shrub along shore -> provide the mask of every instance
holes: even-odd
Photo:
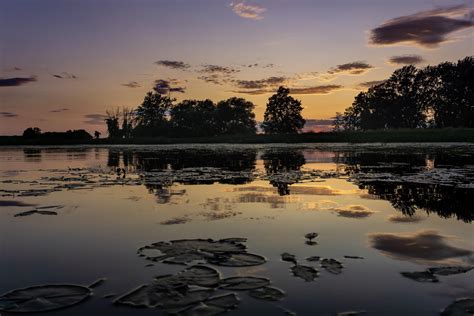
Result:
[[[105,138],[103,139],[77,139],[49,138],[27,139],[20,136],[0,136],[0,145],[5,146],[28,145],[103,145],[126,144],[207,144],[221,143],[240,144],[292,143],[394,143],[439,142],[459,142],[474,143],[474,129],[456,128],[448,128],[444,129],[404,129],[382,130],[354,131],[288,134],[227,135],[207,137],[181,137],[177,138],[167,137],[138,137],[131,139],[120,138],[114,139]]]

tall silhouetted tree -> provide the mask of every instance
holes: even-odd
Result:
[[[134,126],[134,111],[126,107],[125,106],[122,110],[122,136],[125,138],[129,138],[131,137]]]
[[[170,115],[170,121],[173,128],[174,135],[183,136],[211,136],[216,134],[216,125],[215,114],[216,108],[214,104],[211,100],[207,99],[208,100],[184,100],[171,108]]]
[[[220,134],[254,134],[256,131],[256,127],[255,114],[252,112],[255,106],[253,103],[242,98],[233,97],[226,100],[221,101],[217,104],[215,118],[216,116],[217,132]]]
[[[163,135],[169,132],[167,129],[169,127],[168,114],[174,100],[157,92],[148,92],[140,106],[136,109],[135,114],[137,125],[134,131],[135,134],[139,136],[156,136]]]
[[[304,127],[305,121],[301,114],[303,108],[301,105],[301,101],[295,99],[289,95],[290,91],[288,88],[283,87],[279,87],[278,92],[269,98],[264,116],[264,120],[261,126],[264,131],[268,134],[283,133],[298,133]]]
[[[109,136],[109,138],[117,138],[121,136],[121,133],[119,125],[120,112],[118,108],[114,110],[107,110],[106,113],[106,117],[105,121],[106,123]]]

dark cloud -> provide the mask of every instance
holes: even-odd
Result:
[[[135,81],[131,81],[129,82],[121,85],[123,86],[131,88],[137,88],[142,86],[137,82]]]
[[[273,68],[274,66],[274,64],[272,63],[263,64],[259,63],[255,63],[253,64],[248,64],[242,65],[243,67],[250,68]]]
[[[408,43],[426,47],[436,47],[442,43],[447,41],[450,33],[474,26],[472,18],[473,10],[464,5],[458,5],[419,12],[411,15],[398,17],[385,22],[380,26],[371,30],[370,39],[370,44],[381,45],[389,45],[401,43]]]
[[[396,65],[405,65],[418,64],[423,62],[425,60],[421,57],[423,56],[415,55],[402,55],[400,56],[394,56],[390,57],[389,62],[390,63]]]
[[[272,87],[276,87],[283,84],[287,83],[289,79],[285,77],[277,77],[273,76],[268,78],[257,80],[234,80],[233,82],[237,88],[242,89],[263,89]]]
[[[374,81],[368,81],[362,82],[358,84],[357,88],[362,89],[367,89],[373,86],[380,84],[384,82],[384,80],[376,80]]]
[[[320,86],[304,87],[298,87],[290,88],[290,93],[293,94],[327,94],[333,92],[331,91],[339,90],[343,88],[343,86],[339,85],[318,85]]]
[[[52,76],[59,79],[77,79],[77,76],[73,74],[66,72],[64,72],[60,74],[53,74]]]
[[[180,70],[185,70],[191,67],[190,65],[182,61],[166,60],[160,60],[155,62],[157,65]]]
[[[58,113],[67,111],[71,110],[68,108],[62,108],[53,110],[49,111],[52,113]]]
[[[216,74],[209,74],[211,75],[207,75],[198,77],[198,79],[202,80],[208,83],[212,83],[214,84],[221,85],[228,80],[223,79],[220,75]]]
[[[227,66],[223,66],[208,64],[202,66],[203,68],[198,72],[205,73],[209,73],[207,74],[213,73],[217,73],[225,75],[231,75],[241,71],[232,67]]]
[[[410,216],[394,214],[394,215],[389,216],[388,219],[390,222],[399,223],[417,223],[424,220],[425,218],[416,215]]]
[[[32,76],[30,77],[22,77],[4,78],[0,78],[0,87],[10,87],[23,85],[28,83],[37,81],[36,77]]]
[[[363,74],[370,70],[374,68],[373,66],[363,61],[354,61],[356,62],[352,62],[338,65],[335,67],[331,68],[327,73],[333,75],[338,74],[343,74],[358,75]]]
[[[5,118],[11,118],[18,117],[19,115],[15,113],[11,112],[0,112],[0,116],[4,117]]]
[[[153,88],[155,91],[161,94],[167,94],[172,92],[176,92],[183,93],[185,92],[186,87],[178,86],[179,82],[178,80],[174,79],[165,80],[161,79],[157,79],[159,80],[155,80]]]
[[[107,117],[107,116],[103,114],[98,114],[94,113],[92,114],[88,114],[83,116],[87,119],[83,122],[86,124],[97,125],[102,125]]]
[[[465,249],[452,246],[446,243],[447,236],[441,235],[436,231],[430,230],[417,231],[419,232],[401,234],[389,233],[377,233],[369,234],[369,240],[372,247],[379,250],[384,254],[394,259],[418,262],[435,261],[443,261],[453,258],[472,255],[472,251]]]

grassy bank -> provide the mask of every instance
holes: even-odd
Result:
[[[6,146],[19,145],[47,145],[90,144],[100,145],[115,144],[171,144],[194,143],[230,143],[243,144],[276,143],[336,143],[340,142],[347,143],[362,143],[385,142],[390,143],[399,142],[403,143],[418,142],[467,142],[474,143],[474,129],[402,129],[398,130],[378,130],[358,132],[338,132],[316,133],[309,133],[289,135],[227,135],[211,137],[185,138],[156,137],[150,138],[117,139],[79,140],[51,139],[25,139],[20,136],[0,136],[0,145]]]

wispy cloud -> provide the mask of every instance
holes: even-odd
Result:
[[[84,115],[84,118],[87,119],[83,122],[86,124],[95,125],[102,125],[107,117],[107,116],[103,114],[91,113],[93,114],[88,114]]]
[[[343,86],[339,85],[317,85],[319,86],[301,87],[290,87],[290,93],[293,94],[328,94],[334,91],[339,90],[343,88]]]
[[[248,4],[243,1],[235,3],[231,3],[230,7],[231,6],[234,13],[243,18],[254,20],[259,20],[263,19],[263,13],[267,11],[267,9],[258,5],[252,4]]]
[[[387,21],[370,31],[370,44],[378,45],[411,44],[429,48],[434,48],[449,40],[448,36],[454,32],[468,28],[474,25],[472,18],[474,10],[464,5],[445,7],[427,11],[422,11],[411,15],[398,17]]]
[[[0,116],[2,116],[4,118],[11,118],[18,117],[19,115],[15,113],[11,112],[0,112]]]
[[[208,83],[211,83],[221,85],[230,81],[236,73],[240,72],[240,70],[233,67],[227,66],[222,66],[210,64],[204,64],[198,72],[204,74],[198,77],[198,79],[202,80]]]
[[[179,70],[185,70],[190,68],[191,66],[188,64],[182,61],[168,60],[158,60],[160,61],[156,61],[155,64],[161,66]]]
[[[373,66],[363,61],[354,61],[356,62],[352,62],[338,65],[337,66],[330,69],[327,73],[332,75],[339,74],[360,75],[365,73],[374,68]]]
[[[389,63],[395,65],[405,65],[418,64],[424,62],[424,59],[419,55],[402,55],[398,56],[393,56],[389,58]]]
[[[59,74],[52,74],[53,77],[60,79],[77,79],[77,76],[73,74],[67,72],[63,72]]]
[[[175,92],[184,93],[186,89],[186,87],[180,86],[180,81],[176,79],[170,79],[166,80],[162,79],[157,79],[159,80],[155,80],[153,88],[155,91],[161,94],[169,94],[167,93]]]
[[[123,86],[131,88],[137,88],[142,86],[137,82],[135,81],[131,81],[129,82],[121,85]]]
[[[68,108],[58,108],[60,109],[55,109],[48,112],[53,113],[59,113],[71,110]]]
[[[20,77],[4,78],[0,78],[0,87],[9,87],[20,86],[28,83],[37,81],[36,77],[34,76],[30,76],[32,77]]]
[[[384,80],[376,80],[372,81],[367,81],[359,83],[357,86],[358,89],[367,89],[373,86],[380,84],[384,82]]]
[[[303,132],[319,132],[328,131],[332,130],[334,122],[333,118],[329,119],[306,119],[306,121],[305,125],[303,129]]]
[[[207,65],[203,65],[202,68],[199,72],[204,73],[217,73],[227,75],[231,75],[236,73],[240,71],[240,70],[234,68],[229,66],[222,66],[210,64],[205,64]]]

